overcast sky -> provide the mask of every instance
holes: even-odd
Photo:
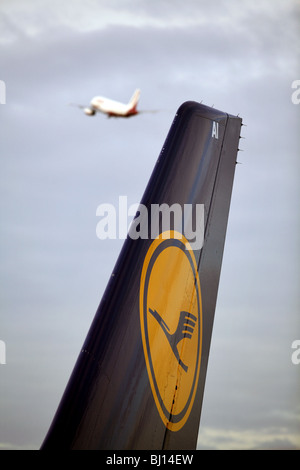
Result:
[[[96,236],[96,208],[103,203],[118,204],[119,195],[127,195],[129,204],[139,202],[177,109],[183,101],[195,100],[229,113],[240,114],[245,124],[234,184],[198,444],[198,449],[300,449],[300,365],[292,365],[292,341],[300,339],[299,298],[299,149],[299,106],[292,103],[292,82],[300,77],[299,0],[228,0],[224,1],[180,0],[2,0],[0,6],[0,79],[6,83],[6,104],[0,104],[0,248],[0,339],[6,343],[6,365],[0,365],[0,449],[38,449],[45,437],[122,245],[122,240],[100,241]],[[161,110],[154,114],[143,114],[127,120],[108,119],[104,116],[89,117],[67,103],[87,104],[94,95],[102,95],[127,102],[137,86],[141,89],[140,110]]]

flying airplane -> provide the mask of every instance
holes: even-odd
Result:
[[[100,112],[108,115],[108,117],[121,117],[125,118],[138,114],[137,107],[140,96],[140,90],[136,89],[134,93],[128,103],[126,104],[109,99],[101,96],[97,96],[92,99],[89,108],[81,105],[75,105],[84,110],[84,113],[89,116],[92,116],[96,114],[96,112]]]
[[[190,101],[181,105],[177,112],[142,199],[136,215],[96,313],[51,426],[41,448],[53,451],[74,449],[133,450],[179,450],[196,448],[220,275],[242,121],[239,117]],[[203,208],[201,244],[195,246],[193,240],[198,233],[186,228],[197,226],[197,209],[199,205]],[[165,226],[160,210],[152,211],[152,207],[169,208],[169,225]],[[176,220],[170,213],[175,208],[188,209]],[[152,236],[152,226],[158,227],[158,235]],[[126,109],[136,110],[134,103]],[[141,235],[141,231],[142,226],[148,229]]]

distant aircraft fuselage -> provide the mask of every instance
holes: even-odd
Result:
[[[94,97],[91,101],[89,107],[84,108],[85,115],[91,116],[96,114],[96,112],[101,112],[109,116],[118,117],[129,117],[138,114],[137,107],[138,102],[140,97],[140,91],[138,88],[134,93],[128,104],[122,103],[99,96]]]

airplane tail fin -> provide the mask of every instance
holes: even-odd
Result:
[[[58,409],[42,447],[45,450],[92,449],[121,450],[159,450],[196,449],[197,439],[220,274],[242,119],[194,102],[187,102],[182,105],[177,112],[107,287],[97,311]]]
[[[129,109],[130,107],[131,112],[134,112],[134,114],[137,110],[137,106],[140,96],[140,90],[138,89],[136,89],[130,100],[128,104]]]

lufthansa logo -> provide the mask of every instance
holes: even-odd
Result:
[[[146,255],[143,266],[140,287],[140,317],[143,346],[147,369],[154,399],[161,418],[166,427],[173,431],[178,431],[184,426],[190,414],[195,398],[199,376],[201,359],[202,339],[202,310],[200,285],[195,257],[189,243],[183,235],[174,231],[168,231],[163,233],[153,241]]]

